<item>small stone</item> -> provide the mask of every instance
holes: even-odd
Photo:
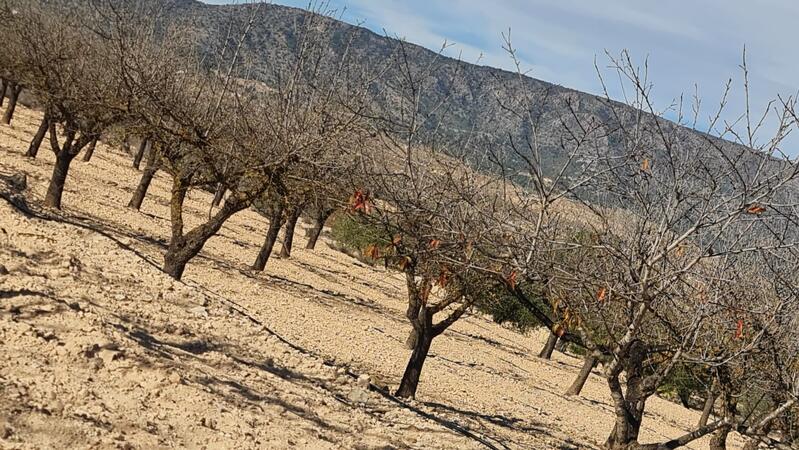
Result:
[[[118,293],[113,296],[114,300],[119,301],[123,301],[127,298],[125,294],[121,293]]]
[[[362,388],[367,390],[369,386],[371,381],[371,377],[367,374],[363,374],[358,377],[357,381],[357,385]]]
[[[207,318],[208,316],[208,312],[205,307],[200,306],[199,306],[189,309],[189,313],[190,313],[198,317]]]
[[[173,384],[179,384],[182,382],[182,378],[180,374],[176,372],[173,372],[169,375],[168,380]]]
[[[359,387],[355,387],[348,393],[347,397],[349,400],[355,403],[363,404],[367,403],[369,399],[369,395],[367,391]]]
[[[111,362],[116,360],[122,357],[122,353],[118,351],[114,350],[107,349],[103,349],[99,351],[98,356],[103,362],[105,365],[109,365]]]
[[[8,269],[4,266],[5,265],[0,264],[0,276],[8,275],[9,273]]]

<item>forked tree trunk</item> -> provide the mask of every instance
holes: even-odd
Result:
[[[579,395],[581,392],[591,373],[591,372],[598,362],[598,354],[595,352],[590,352],[584,359],[580,372],[572,384],[566,391],[566,395]]]
[[[25,156],[32,158],[36,158],[39,150],[47,132],[49,128],[49,115],[46,111],[45,113],[39,127],[30,144]]]
[[[212,207],[218,207],[221,203],[224,197],[226,190],[222,183],[219,183],[216,188],[213,200],[212,201]]]
[[[423,366],[430,349],[433,337],[432,334],[432,326],[423,326],[421,330],[417,330],[416,336],[416,340],[414,348],[405,370],[399,387],[395,395],[404,398],[414,398],[417,390]]]
[[[7,125],[10,124],[16,109],[18,98],[22,90],[22,86],[16,83],[11,82],[10,85],[10,90],[8,100],[8,105],[2,119],[2,122]]]
[[[295,207],[287,219],[284,232],[284,236],[282,248],[280,254],[280,258],[288,258],[290,257],[293,244],[293,240],[297,223],[302,210],[302,207]]]
[[[605,444],[606,448],[612,450],[628,450],[637,446],[645,405],[650,394],[642,391],[643,373],[643,363],[646,353],[645,345],[639,341],[633,341],[629,346],[626,356],[622,361],[626,378],[624,382],[627,389],[622,389],[620,375],[616,374],[607,378],[613,401],[615,420],[614,427]]]
[[[539,353],[539,358],[547,359],[547,360],[551,359],[552,352],[553,352],[556,344],[558,340],[558,336],[550,331],[548,338],[545,344]]]
[[[61,209],[62,197],[70,165],[75,156],[72,152],[61,150],[56,155],[56,160],[48,189],[44,201],[44,206]]]
[[[269,226],[265,240],[251,269],[258,271],[263,271],[270,257],[279,233],[282,223],[283,209],[282,202],[280,202],[274,206],[272,213],[269,220]]]
[[[148,156],[147,162],[143,173],[139,183],[132,197],[127,206],[136,210],[140,210],[142,204],[153,178],[158,171],[157,154],[158,152],[153,148]]]
[[[172,236],[169,247],[164,257],[163,271],[176,280],[180,280],[189,261],[199,253],[207,241],[218,232],[227,219],[237,212],[246,208],[247,204],[228,201],[220,211],[206,222],[196,227],[187,233],[183,234],[182,208],[188,189],[188,180],[176,177],[173,186],[171,205],[172,229]]]
[[[313,250],[315,247],[326,223],[328,219],[332,214],[333,210],[327,210],[317,214],[314,221],[313,227],[309,230],[308,241],[305,249]]]
[[[89,144],[84,154],[83,159],[84,162],[88,162],[90,161],[92,157],[98,141],[98,138],[94,138]]]
[[[149,144],[149,140],[147,138],[143,138],[140,142],[136,153],[133,160],[133,167],[139,171],[141,162],[145,154],[147,148]]]

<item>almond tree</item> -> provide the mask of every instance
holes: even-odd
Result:
[[[125,102],[117,96],[120,90],[118,74],[108,60],[105,44],[82,25],[87,19],[88,10],[79,6],[71,8],[56,3],[33,1],[5,6],[14,9],[14,14],[4,14],[3,30],[8,52],[16,57],[18,78],[31,89],[46,107],[45,117],[28,154],[34,156],[44,135],[43,128],[47,125],[51,150],[56,154],[56,162],[44,202],[46,206],[60,208],[64,187],[72,160],[110,125],[120,120],[126,112]]]
[[[678,364],[720,364],[708,356],[707,349],[720,343],[711,339],[699,340],[713,321],[746,305],[719,303],[729,285],[722,280],[741,255],[793,247],[795,241],[790,233],[773,234],[772,239],[757,239],[765,230],[786,229],[785,201],[798,172],[795,165],[779,153],[779,145],[789,127],[786,112],[778,110],[775,136],[758,147],[756,134],[762,123],[745,118],[746,134],[736,134],[734,126],[712,123],[709,131],[738,140],[737,144],[690,131],[661,119],[652,105],[646,73],[637,70],[626,55],[610,62],[636,95],[629,102],[640,113],[628,114],[615,103],[608,102],[615,126],[610,138],[624,145],[624,164],[597,162],[603,173],[593,178],[590,186],[594,204],[591,208],[600,226],[591,244],[570,242],[593,252],[594,265],[553,266],[552,295],[562,299],[574,316],[601,315],[600,326],[580,326],[589,338],[600,333],[610,339],[609,358],[603,372],[611,392],[616,420],[605,447],[613,449],[674,448],[731,424],[724,418],[662,444],[639,444],[638,438],[646,403]],[[766,312],[772,318],[782,313],[790,302],[779,296]],[[763,337],[763,333],[749,337],[747,345],[754,348]]]

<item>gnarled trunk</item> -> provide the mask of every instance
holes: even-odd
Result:
[[[332,214],[334,210],[328,210],[320,212],[316,215],[313,226],[309,231],[308,240],[306,247],[306,249],[312,250],[314,249],[323,230],[324,226],[328,219]]]
[[[196,227],[187,233],[183,233],[182,209],[189,186],[189,178],[182,178],[176,175],[173,185],[171,205],[172,235],[169,247],[164,257],[163,271],[175,279],[180,280],[189,261],[197,255],[202,249],[207,240],[216,234],[227,219],[237,212],[246,208],[248,204],[229,201],[225,203],[224,207],[206,222]]]
[[[545,359],[551,359],[552,352],[554,351],[556,344],[558,340],[558,336],[550,331],[548,338],[545,344],[539,353],[538,357]]]
[[[566,390],[566,395],[579,395],[581,392],[591,373],[591,372],[598,362],[599,353],[595,352],[591,352],[584,358],[582,367],[578,375],[570,387]]]
[[[98,138],[94,138],[89,144],[85,152],[84,153],[83,162],[88,162],[90,161],[92,157],[98,141]]]
[[[291,254],[296,225],[302,210],[302,207],[295,207],[287,219],[284,232],[284,236],[282,248],[280,254],[280,258],[289,258]]]
[[[39,127],[30,144],[25,156],[32,158],[36,158],[39,150],[47,132],[49,128],[50,121],[49,120],[49,115],[46,111],[45,113]]]
[[[63,192],[70,165],[75,156],[70,151],[62,150],[57,153],[52,175],[44,201],[44,206],[61,209],[62,199]]]
[[[14,82],[10,82],[9,86],[10,90],[8,98],[8,105],[2,119],[2,122],[7,125],[11,123],[17,104],[19,96],[22,90],[22,86]]]
[[[622,386],[619,372],[612,374],[607,379],[613,402],[615,416],[615,425],[604,446],[611,450],[627,450],[637,447],[639,434],[646,402],[651,393],[644,392],[643,385],[643,363],[646,353],[645,345],[641,341],[634,340],[623,354],[621,362],[626,377],[624,390]]]
[[[265,240],[252,267],[253,270],[262,271],[264,270],[271,254],[282,224],[283,209],[282,202],[278,202],[273,208],[273,210],[269,220],[269,226]]]

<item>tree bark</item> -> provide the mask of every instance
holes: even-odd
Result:
[[[702,427],[706,425],[712,412],[718,395],[714,391],[715,379],[711,386],[708,390],[707,396],[704,405],[703,410],[698,423],[698,427]]]
[[[8,84],[7,80],[3,79],[0,79],[0,108],[4,105],[6,93],[7,93]]]
[[[49,128],[49,115],[46,111],[45,113],[39,127],[30,144],[25,156],[32,158],[36,158],[39,150],[47,132]]]
[[[715,432],[712,436],[709,443],[709,450],[725,450],[728,448],[726,446],[727,438],[730,432],[730,427],[722,427]]]
[[[280,258],[289,258],[291,254],[296,225],[302,211],[302,207],[295,207],[287,219],[284,232],[284,236],[282,248],[280,254]]]
[[[226,188],[222,185],[224,184],[219,183],[216,188],[213,200],[212,201],[212,207],[218,207],[221,203],[224,197],[225,191],[226,193]]]
[[[633,340],[629,345],[621,361],[626,376],[625,389],[622,389],[619,371],[611,375],[607,379],[613,401],[615,417],[615,425],[605,444],[606,448],[613,450],[626,450],[637,446],[645,405],[649,395],[643,388],[643,363],[646,353],[645,345],[641,341]]]
[[[87,149],[84,153],[83,160],[83,162],[88,162],[90,161],[92,157],[98,141],[98,138],[94,138],[89,144],[89,145]]]
[[[598,356],[596,353],[592,352],[585,357],[583,363],[580,373],[566,392],[566,395],[579,395],[588,379],[593,369],[596,365],[598,361]]]
[[[18,100],[18,98],[22,90],[22,86],[16,83],[12,82],[9,84],[10,90],[8,105],[4,114],[2,121],[4,124],[9,125],[14,115]]]
[[[156,149],[152,149],[148,156],[147,162],[143,173],[139,183],[132,197],[127,206],[136,210],[140,210],[142,204],[151,183],[151,182],[158,170],[157,155]]]
[[[147,138],[143,138],[139,145],[136,153],[133,160],[133,167],[139,171],[141,162],[145,154],[147,148],[149,144],[149,140]]]
[[[62,199],[63,192],[70,165],[75,155],[68,151],[62,150],[56,154],[56,160],[53,171],[44,202],[44,206],[61,209]]]
[[[416,344],[407,365],[399,387],[395,395],[404,398],[414,398],[416,394],[421,373],[423,366],[430,349],[432,341],[432,330],[423,328],[417,331],[417,335]]]
[[[411,329],[407,338],[406,337],[405,345],[407,349],[412,350],[416,347],[418,339],[417,336],[417,331],[413,328],[411,328]]]
[[[275,205],[269,220],[269,226],[265,240],[252,267],[253,270],[260,271],[264,270],[271,254],[282,224],[283,209],[282,202],[279,202]]]
[[[237,212],[246,208],[248,204],[228,201],[220,211],[206,222],[196,227],[184,235],[182,213],[183,203],[188,190],[188,179],[176,177],[173,186],[171,205],[172,227],[172,236],[168,250],[164,257],[163,271],[175,279],[180,280],[189,261],[199,253],[207,241],[218,232],[227,219]]]
[[[317,214],[315,218],[313,226],[309,233],[306,249],[312,250],[314,249],[323,230],[324,226],[328,219],[332,214],[334,210],[327,210]]]
[[[558,340],[558,336],[554,334],[554,333],[550,331],[548,338],[545,344],[539,353],[538,357],[549,360],[551,357],[553,351]]]

